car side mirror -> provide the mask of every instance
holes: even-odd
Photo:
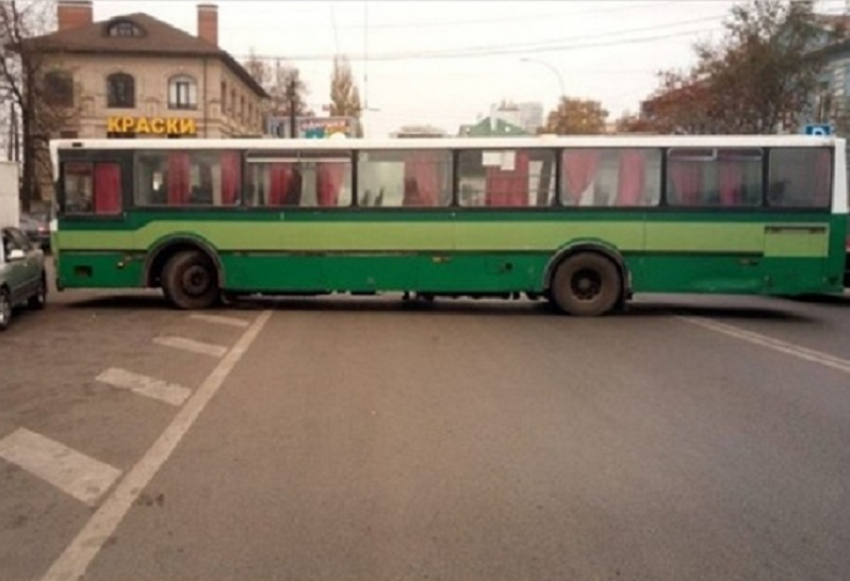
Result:
[[[8,253],[7,260],[11,262],[23,260],[27,257],[24,251],[20,249],[13,249]]]

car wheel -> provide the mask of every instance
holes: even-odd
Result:
[[[8,327],[11,321],[12,311],[12,305],[9,293],[6,289],[0,289],[0,331],[5,331]]]
[[[45,308],[47,300],[47,282],[45,273],[42,273],[41,280],[37,292],[29,298],[28,305],[30,308],[40,310]]]

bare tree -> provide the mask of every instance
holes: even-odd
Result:
[[[23,147],[23,169],[21,183],[21,206],[28,211],[33,201],[41,199],[41,186],[49,188],[52,181],[52,168],[48,153],[48,142],[59,130],[78,118],[79,110],[75,105],[75,88],[71,74],[61,71],[61,48],[46,42],[44,36],[55,28],[55,3],[51,0],[4,0],[0,5],[0,80],[20,121],[21,142]]]
[[[270,97],[269,109],[274,116],[289,116],[290,136],[295,137],[295,124],[297,117],[313,115],[306,102],[308,87],[301,77],[300,70],[294,65],[286,63],[279,59],[272,65],[266,60],[256,55],[252,49],[249,56],[244,65],[249,74],[266,90]]]

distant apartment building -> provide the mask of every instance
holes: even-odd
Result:
[[[490,109],[490,116],[520,128],[528,134],[535,134],[544,124],[544,120],[543,105],[538,102],[527,102],[523,103],[505,103],[492,105]]]

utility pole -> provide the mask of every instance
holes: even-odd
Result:
[[[297,86],[297,79],[295,74],[291,75],[286,88],[286,95],[288,102],[290,134],[290,138],[296,138],[297,134],[296,127]]]

